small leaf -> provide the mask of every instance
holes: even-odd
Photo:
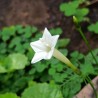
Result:
[[[18,44],[15,48],[15,51],[20,53],[24,53],[25,51],[25,50],[22,44]]]
[[[80,65],[82,73],[86,76],[86,75],[90,74],[94,74],[95,73],[94,68],[90,62],[89,61],[85,61],[85,63],[83,64],[81,64],[81,67]]]
[[[64,66],[62,64],[58,64],[57,67],[57,71],[59,72],[63,71]]]
[[[33,26],[32,29],[32,33],[35,33],[38,29],[37,28]]]
[[[69,81],[64,83],[62,90],[64,97],[65,98],[73,98],[74,95],[78,92],[79,92],[79,91],[81,88],[81,78],[78,76],[73,75],[72,78],[71,76]],[[75,85],[76,85],[76,86],[75,87]]]
[[[24,30],[22,25],[16,25],[15,28],[17,32],[17,33],[21,34],[24,33]]]
[[[0,63],[0,73],[4,73],[7,72],[7,71]]]
[[[83,57],[85,56],[77,51],[75,51],[70,54],[72,58],[79,59],[77,60],[82,59],[85,58]]]
[[[79,4],[78,0],[76,1],[75,1],[67,3],[63,3],[60,5],[60,9],[63,13],[64,11],[64,13],[66,16],[70,16],[75,14],[77,7],[78,9]]]
[[[20,98],[63,98],[63,97],[60,90],[59,90],[58,86],[52,84],[42,83],[36,84],[38,83],[35,84],[32,86],[26,89],[25,90],[22,94],[22,97]]]
[[[55,68],[50,68],[48,72],[50,76],[51,75],[54,75],[56,72]]]
[[[64,80],[64,76],[63,75],[59,73],[55,73],[54,75],[53,73],[53,77],[56,83],[57,82],[62,83]]]
[[[16,46],[21,43],[21,38],[17,36],[18,37],[13,38],[10,43],[9,46],[9,48],[14,48],[12,47]]]
[[[95,32],[93,33],[98,34],[98,22],[94,23],[96,24],[92,24],[88,26],[88,30],[91,32]]]
[[[15,26],[11,26],[9,27],[8,28],[8,33],[10,33],[10,35],[15,35],[16,29],[15,31]]]
[[[6,53],[7,50],[6,47],[7,46],[6,43],[0,43],[0,53]]]
[[[25,67],[27,64],[28,59],[27,58],[25,55],[17,53],[13,53],[15,54],[11,54],[5,59],[4,64],[4,65],[8,71],[11,71],[16,69],[17,70],[25,68]]]
[[[2,39],[3,41],[7,41],[10,37],[10,33],[8,32],[8,28],[7,27],[3,28],[3,29],[1,33]]]
[[[24,49],[28,49],[30,45],[27,41],[26,43],[23,44]]]
[[[12,93],[7,93],[3,94],[0,94],[0,98],[19,98],[16,94]]]
[[[35,66],[35,67],[38,73],[39,72],[43,72],[47,67],[47,65],[43,64],[40,62],[39,63],[38,61],[37,66]]]
[[[65,47],[69,44],[70,40],[69,38],[63,38],[65,39],[60,39],[58,42],[58,47]]]
[[[28,50],[27,54],[26,54],[29,60],[31,60],[35,53],[34,50],[33,52],[31,46]]]
[[[66,49],[59,49],[60,52],[63,53],[64,56],[67,56],[68,52],[68,50]]]
[[[24,33],[26,34],[22,35],[26,38],[30,38],[32,34],[32,30],[30,26],[26,26],[24,29]]]
[[[78,8],[75,13],[74,15],[76,16],[79,22],[83,21],[84,17],[89,13],[89,9],[85,8],[80,9]]]
[[[60,28],[54,28],[50,30],[51,34],[54,35],[61,34],[62,33],[62,29]]]
[[[85,59],[91,63],[94,64],[96,64],[95,60],[98,62],[98,49],[93,50],[92,52],[94,56],[95,58],[96,59],[93,58],[92,54],[90,52],[86,55]]]

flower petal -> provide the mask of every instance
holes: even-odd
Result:
[[[45,28],[42,38],[43,40],[44,41],[48,44],[50,45],[51,44],[51,40],[50,40],[52,36],[51,35],[47,28]]]
[[[31,62],[32,64],[37,62],[45,58],[47,54],[46,52],[38,52],[40,53],[35,53],[35,54]]]
[[[34,51],[36,52],[31,62],[31,63],[35,63],[43,59],[50,59],[52,57],[54,50],[54,48],[57,42],[59,35],[52,36],[48,30],[46,29],[48,28],[45,28],[44,33],[42,37],[42,39],[41,37],[38,41],[32,42],[30,44]]]
[[[50,38],[51,36],[51,35],[47,28],[45,28],[43,35],[42,39],[43,38],[45,37],[46,38]]]
[[[52,56],[54,51],[54,48],[52,48],[51,51],[49,51],[44,59],[51,59]]]
[[[50,40],[51,40],[51,47],[55,47],[56,44],[59,37],[59,35],[54,35],[56,36],[52,36]]]
[[[45,45],[39,40],[38,41],[32,42],[31,41],[30,45],[33,49],[35,52],[39,52],[47,50],[46,49]]]

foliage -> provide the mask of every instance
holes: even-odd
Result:
[[[88,26],[88,30],[91,32],[95,32],[93,33],[98,34],[98,22],[94,23],[96,24],[92,24]]]
[[[79,7],[84,1],[79,0],[75,0],[67,3],[62,3],[60,6],[60,11],[64,13],[64,15],[69,17],[70,16],[76,16],[79,22],[86,20],[88,20],[85,16],[89,13],[89,9],[87,8],[81,8]]]
[[[34,41],[38,39],[42,35],[39,30],[35,27],[28,26],[24,27],[21,25],[15,25],[17,26],[4,27],[0,32],[0,42],[1,40],[0,49],[0,84],[1,84],[0,89],[0,93],[13,92],[21,94],[21,93],[27,86],[28,81],[35,80],[42,82],[49,81],[52,79],[51,75],[49,75],[47,70],[51,67],[50,65],[54,63],[55,63],[55,61],[51,61],[47,62],[43,60],[43,61],[33,65],[30,64],[32,58],[34,54],[34,53],[31,48],[29,44],[32,41]],[[57,48],[62,48],[66,46],[71,41],[67,38],[62,38],[64,39],[60,39],[60,41],[58,43]],[[62,33],[62,29],[60,28],[54,28],[50,30],[52,34],[60,34]],[[61,52],[62,50],[64,54],[67,54],[68,51],[65,49],[61,49]]]
[[[63,98],[62,94],[58,86],[54,84],[40,83],[34,83],[33,85],[25,89],[25,90],[22,94],[22,98]],[[44,89],[43,90],[43,88],[44,88]]]
[[[65,82],[63,88],[62,86],[62,91],[64,95],[64,98],[72,98],[81,88],[81,84],[82,80],[81,77],[80,77],[76,75],[72,75],[69,80],[68,80]]]
[[[27,64],[27,57],[25,55],[18,53],[13,53],[15,54],[11,54],[6,57],[2,60],[0,62],[1,62],[0,66],[1,70],[0,68],[0,73],[3,73],[12,71],[18,69],[16,70],[20,69],[24,69]]]
[[[0,94],[0,98],[19,98],[16,94],[12,93],[7,93],[3,94]]]
[[[32,65],[30,63],[34,53],[31,48],[29,44],[29,43],[33,41],[38,40],[38,38],[42,36],[41,32],[35,27],[29,26],[15,25],[17,26],[12,26],[3,28],[0,32],[0,80],[0,85],[1,83],[0,90],[0,98],[9,98],[9,96],[13,96],[13,98],[19,98],[16,96],[18,95],[23,97],[21,98],[33,98],[31,97],[38,98],[53,98],[63,98],[62,96],[63,94],[64,98],[72,98],[81,88],[81,84],[83,83],[83,79],[79,76],[74,73],[73,72],[73,71],[64,64],[57,60],[58,59],[52,58],[53,59],[47,61],[43,60],[42,61]],[[68,56],[73,64],[79,68],[83,73],[85,75],[98,75],[98,67],[93,67],[93,65],[97,65],[96,64],[91,54],[89,53],[86,55],[83,54],[78,52],[79,51],[74,51],[69,54],[67,48],[66,50],[66,46],[70,43],[70,39],[68,38],[60,38],[56,47],[57,48],[66,56]],[[62,34],[63,31],[62,30],[59,26],[58,28],[54,28],[50,29],[50,31],[53,35],[58,34]],[[96,49],[91,52],[93,52],[96,59],[98,58],[98,49]],[[56,83],[54,84],[52,84],[48,82],[53,81]],[[43,83],[34,83],[31,81],[41,82]],[[28,88],[28,84],[29,82],[29,86]],[[16,95],[14,93],[18,94]],[[5,92],[10,92],[8,93]],[[62,95],[61,93],[62,91]]]

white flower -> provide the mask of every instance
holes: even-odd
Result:
[[[47,29],[48,28],[45,28],[42,38],[41,37],[38,41],[32,42],[30,44],[31,46],[35,52],[35,54],[31,62],[31,63],[35,63],[43,59],[50,59],[52,57],[54,50],[56,44],[58,39],[59,35],[52,36],[50,33]]]
[[[57,42],[59,35],[52,36],[48,30],[46,29],[48,28],[45,28],[42,38],[41,37],[38,41],[32,42],[30,44],[31,46],[35,52],[35,54],[31,62],[31,63],[35,63],[43,59],[49,59],[53,56],[59,60],[64,63],[69,67],[76,73],[80,75],[81,73],[79,69],[71,63],[69,59],[62,54],[61,52],[56,49],[55,50],[55,46]]]

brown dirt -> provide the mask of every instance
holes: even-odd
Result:
[[[67,47],[69,51],[72,51],[77,50],[83,53],[86,53],[88,51],[87,47],[82,39],[80,35],[75,29],[74,25],[72,21],[72,17],[65,17],[59,10],[59,6],[62,2],[66,1],[64,0],[47,0],[49,1],[43,0],[1,0],[0,5],[0,28],[4,27],[5,26],[13,25],[18,24],[26,25],[28,24],[37,26],[39,29],[43,30],[44,28],[45,27],[50,28],[57,27],[61,27],[63,30],[63,35],[62,33],[61,37],[67,37],[71,39],[71,42],[68,47]],[[88,26],[87,25],[87,23],[83,23],[82,26],[85,32],[85,34],[90,43],[92,47],[93,48],[94,48],[98,47],[97,41],[98,35],[93,35],[87,31],[84,27]],[[88,6],[90,9],[91,10],[89,16],[91,20],[91,22],[94,22],[98,20],[98,6],[97,8],[96,4],[92,4],[94,5]],[[71,1],[70,0],[66,0],[67,3],[67,1]]]

